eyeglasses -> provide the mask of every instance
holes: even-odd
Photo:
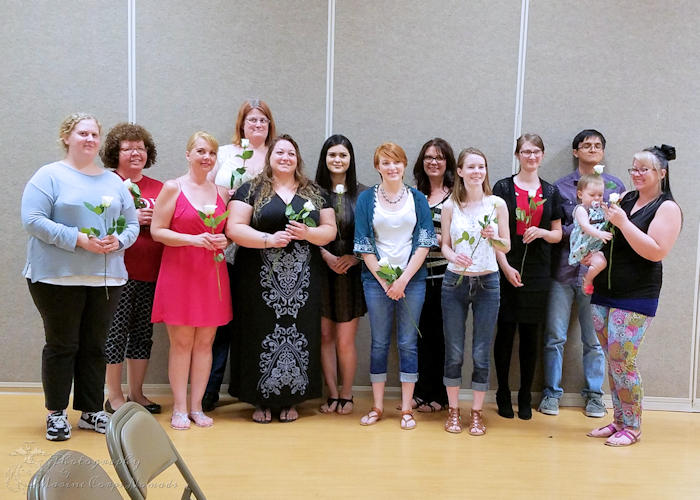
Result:
[[[120,152],[126,154],[131,154],[135,152],[141,154],[145,154],[147,149],[139,147],[135,147],[137,148],[120,148]]]
[[[263,126],[269,124],[270,120],[267,118],[246,118],[245,121],[251,125],[256,126],[258,123]]]
[[[626,170],[628,171],[628,173],[632,176],[643,176],[647,174],[652,169],[648,168],[640,168],[642,169],[634,168],[630,168]]]
[[[602,143],[584,143],[579,145],[578,150],[591,151],[591,150],[598,151],[603,151],[604,147]]]
[[[422,157],[424,162],[429,164],[434,162],[438,163],[446,161],[444,157],[426,155],[426,156]]]
[[[520,155],[524,157],[537,156],[541,155],[543,153],[541,149],[537,149],[535,150],[523,150],[519,152]]]

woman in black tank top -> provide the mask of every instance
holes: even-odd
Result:
[[[671,250],[679,234],[682,221],[682,214],[671,193],[669,180],[668,161],[675,159],[675,149],[670,146],[650,147],[634,155],[633,167],[628,170],[635,190],[625,193],[619,203],[603,207],[611,226],[614,237],[602,250],[607,260],[607,269],[596,277],[594,285],[595,290],[591,300],[594,327],[607,358],[609,380],[614,410],[614,420],[610,425],[592,430],[587,436],[607,438],[605,445],[626,446],[636,443],[641,438],[641,420],[643,391],[636,361],[637,352],[646,331],[656,313],[662,281],[662,260]]]

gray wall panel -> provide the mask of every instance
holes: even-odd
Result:
[[[308,176],[314,176],[318,152],[324,139],[325,105],[327,2],[319,0],[304,3],[305,9],[293,9],[294,2],[232,2],[211,0],[197,3],[196,9],[187,1],[170,2],[166,11],[160,2],[139,2],[137,8],[136,36],[137,120],[151,131],[159,149],[159,162],[149,173],[163,180],[181,175],[188,168],[184,155],[187,139],[196,130],[203,129],[216,136],[221,145],[230,143],[238,110],[244,99],[257,97],[266,101],[271,108],[279,133],[290,133],[300,145]],[[164,325],[156,325],[153,355],[146,382],[167,383],[167,362],[168,340]]]
[[[63,158],[65,152],[56,141],[59,124],[67,114],[78,111],[94,113],[105,127],[126,116],[127,104],[126,73],[126,4],[93,0],[76,3],[74,8],[64,4],[42,0],[33,2],[3,1],[2,28],[0,32],[0,57],[3,62],[0,84],[3,93],[4,111],[0,126],[7,156],[2,170],[6,195],[0,198],[0,233],[4,235],[0,253],[4,269],[0,276],[0,301],[2,308],[0,319],[4,355],[0,364],[0,380],[12,382],[40,380],[41,351],[44,343],[44,333],[39,315],[34,306],[21,273],[25,261],[27,236],[20,224],[20,200],[26,182],[41,165]]]
[[[700,17],[700,5],[692,1],[674,2],[674,8],[651,1],[628,1],[614,2],[565,0],[557,2],[531,1],[526,74],[523,129],[541,133],[548,151],[542,169],[543,178],[553,180],[571,171],[571,139],[582,128],[597,128],[605,134],[608,141],[606,160],[609,170],[630,185],[626,169],[631,166],[632,155],[645,147],[666,142],[677,146],[678,158],[670,167],[674,194],[685,213],[684,227],[678,242],[664,262],[664,283],[658,313],[640,351],[640,367],[645,378],[645,393],[650,396],[689,397],[689,385],[693,300],[695,288],[694,275],[688,270],[695,269],[698,211],[693,209],[695,188],[699,178],[693,161],[700,153],[697,132],[700,127],[700,97],[697,70],[700,60],[697,51],[700,40],[695,24],[687,21]],[[578,392],[582,385],[580,373],[580,336],[577,329],[570,332],[576,346],[565,358],[565,392]]]

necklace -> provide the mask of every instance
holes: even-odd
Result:
[[[403,198],[407,191],[405,185],[396,199],[392,200],[388,197],[386,192],[383,187],[383,186],[380,185],[380,192],[382,196],[386,202],[392,205],[394,205],[400,202]]]

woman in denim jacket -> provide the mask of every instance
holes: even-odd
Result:
[[[363,260],[362,281],[370,318],[371,340],[370,380],[372,384],[374,404],[370,412],[361,419],[361,425],[372,425],[382,418],[388,354],[393,323],[396,318],[400,376],[402,390],[401,429],[413,429],[416,424],[411,406],[415,384],[418,378],[417,367],[417,326],[425,295],[425,280],[427,273],[424,261],[431,246],[437,245],[429,207],[424,194],[404,184],[403,179],[407,158],[403,148],[393,143],[383,143],[375,150],[374,165],[383,181],[359,196],[356,208],[354,250]],[[392,269],[400,268],[402,272],[398,278],[390,283],[379,275],[380,267],[386,270],[390,265]]]

